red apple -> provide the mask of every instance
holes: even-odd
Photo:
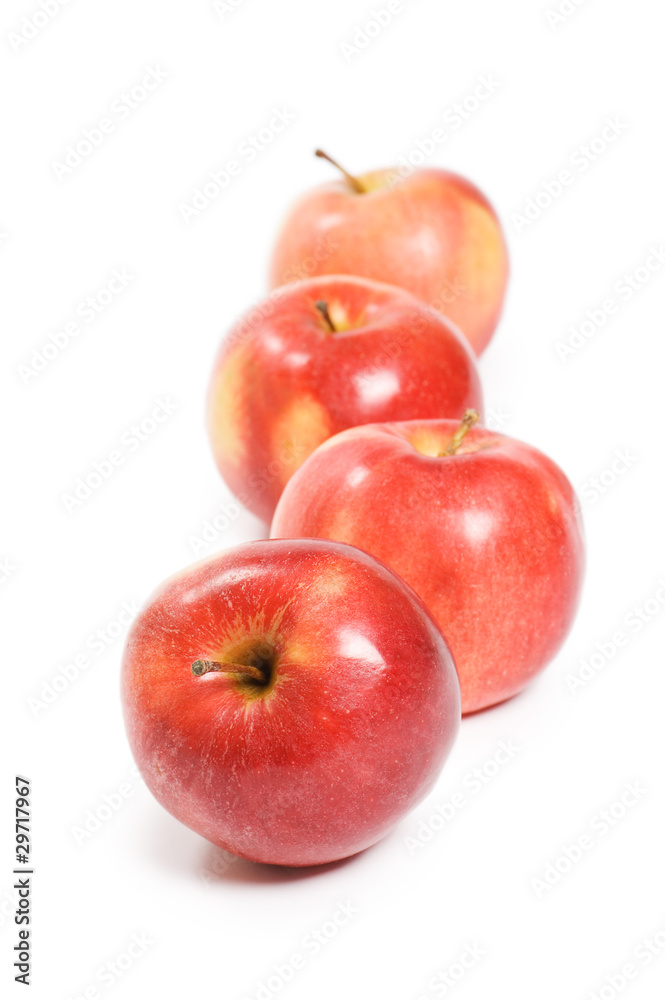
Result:
[[[416,421],[360,427],[341,433],[321,446],[290,481],[278,505],[272,528],[273,537],[309,536],[335,539],[358,545],[384,561],[412,585],[436,618],[452,650],[460,678],[463,712],[468,713],[500,702],[519,692],[552,658],[566,636],[576,611],[583,573],[584,553],[580,508],[573,489],[562,471],[545,455],[526,444],[484,428],[469,428],[475,417],[470,413],[461,425],[449,420]]]
[[[269,523],[284,486],[294,472],[319,444],[339,431],[362,423],[415,418],[460,417],[468,406],[481,408],[481,388],[473,356],[464,339],[442,316],[402,290],[352,277],[327,277],[308,280],[282,289],[241,319],[221,346],[209,389],[208,428],[216,462],[229,487],[251,511]]]
[[[452,745],[460,719],[459,686],[451,654],[435,622],[412,590],[389,569],[358,549],[325,540],[251,542],[187,569],[164,584],[143,609],[128,638],[123,667],[123,703],[130,745],[143,777],[158,801],[181,821],[223,849],[256,861],[291,866],[320,864],[347,857],[375,843],[430,790]]]
[[[271,288],[309,275],[352,274],[403,287],[450,318],[459,327],[479,355],[487,345],[499,320],[508,276],[508,254],[502,230],[494,210],[483,194],[465,178],[440,169],[419,169],[402,181],[395,170],[383,169],[355,177],[345,173],[346,179],[320,186],[306,193],[294,206],[286,220],[274,250],[270,272]]]

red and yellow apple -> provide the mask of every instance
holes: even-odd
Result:
[[[499,320],[508,277],[508,253],[501,225],[487,198],[465,178],[440,169],[430,168],[415,170],[411,176],[400,180],[395,170],[382,169],[355,177],[345,173],[345,179],[313,188],[296,202],[286,219],[274,250],[270,271],[270,283],[272,288],[308,275],[352,274],[402,287],[455,322],[479,355],[486,347]]]
[[[459,685],[451,654],[433,618],[409,586],[371,556],[349,546],[324,540],[252,542],[193,566],[167,581],[150,599],[132,628],[124,654],[122,692],[127,731],[134,756],[147,785],[159,802],[179,820],[225,850],[256,861],[289,866],[315,865],[347,857],[374,844],[431,789],[457,733],[460,711]]]
[[[269,523],[282,490],[293,473],[320,443],[341,430],[364,423],[416,418],[461,417],[466,407],[482,408],[480,383],[472,352],[457,330],[443,317],[403,290],[354,277],[330,277],[307,280],[280,290],[241,319],[223,343],[214,367],[208,398],[209,435],[217,465],[228,486],[251,511]]]
[[[472,427],[474,415],[470,412],[461,423],[446,420],[416,421],[359,427],[341,433],[318,448],[287,485],[276,511],[271,531],[273,538],[303,536],[335,539],[357,545],[381,559],[411,584],[435,617],[452,650],[460,678],[464,714],[501,702],[520,691],[552,659],[568,632],[577,607],[584,567],[583,533],[578,501],[566,476],[548,457],[528,445],[482,427]]]

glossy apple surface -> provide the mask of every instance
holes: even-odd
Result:
[[[334,433],[363,423],[416,418],[461,417],[467,407],[482,408],[481,388],[473,354],[459,332],[445,319],[403,290],[353,277],[323,277],[288,286],[244,316],[225,339],[215,364],[208,396],[208,430],[216,462],[228,486],[250,510],[268,523],[286,482],[313,450]]]
[[[491,204],[475,186],[460,176],[438,169],[421,169],[394,184],[395,170],[379,170],[355,178],[364,190],[358,193],[346,180],[325,184],[306,193],[293,207],[284,224],[274,250],[269,276],[272,288],[308,275],[352,274],[402,287],[454,321],[479,355],[487,345],[499,320],[508,277],[508,254],[502,230]]]
[[[553,657],[570,628],[577,606],[583,573],[584,551],[579,504],[565,474],[541,452],[521,442],[480,427],[470,429],[456,454],[445,455],[459,426],[455,421],[410,422],[360,427],[340,434],[319,448],[289,482],[277,508],[272,528],[272,537],[301,536],[331,538],[361,546],[393,568],[416,590],[437,620],[453,652],[460,679],[464,714],[501,702],[520,691]]]
[[[459,685],[451,654],[435,622],[411,589],[386,567],[358,549],[324,540],[253,542],[193,566],[166,582],[153,596],[133,626],[124,654],[122,690],[126,726],[134,756],[146,783],[158,801],[178,819],[223,849],[256,861],[289,866],[315,865],[347,857],[375,843],[431,788],[450,749],[458,727],[460,707]]]

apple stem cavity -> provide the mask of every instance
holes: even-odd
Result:
[[[336,333],[337,331],[329,312],[328,305],[324,300],[320,300],[315,303],[316,310],[318,310],[331,333]]]
[[[256,666],[245,664],[214,661],[198,659],[192,663],[191,668],[192,673],[196,676],[202,676],[210,672],[219,672],[237,675],[243,675],[262,684],[266,684],[268,679],[265,672]]]
[[[343,168],[338,162],[333,159],[326,153],[320,149],[316,149],[314,154],[318,157],[327,160],[341,172],[355,191],[360,194],[366,193],[366,190],[358,179]]]
[[[439,457],[455,455],[471,427],[479,420],[479,413],[474,409],[467,409],[462,418],[460,425],[456,431],[447,449],[440,453]]]

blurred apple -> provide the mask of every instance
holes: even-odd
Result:
[[[360,546],[392,567],[415,589],[437,620],[453,652],[460,679],[464,714],[501,702],[520,691],[551,660],[565,638],[575,614],[583,576],[584,548],[579,503],[566,476],[548,457],[528,445],[473,424],[477,415],[470,412],[460,424],[446,420],[416,421],[359,427],[339,434],[318,448],[291,480],[278,504],[272,528],[273,537],[307,536],[335,539]]]
[[[286,481],[316,447],[337,432],[363,423],[416,418],[461,417],[466,407],[482,408],[481,387],[472,352],[457,330],[439,314],[400,289],[353,277],[322,277],[285,287],[243,317],[224,341],[215,364],[208,397],[208,430],[218,468],[232,491],[254,513],[269,523]]]
[[[342,170],[345,179],[314,188],[299,199],[288,215],[274,250],[270,272],[271,288],[304,275],[344,274],[357,275],[405,288],[452,320],[467,338],[477,355],[485,349],[499,320],[508,277],[508,253],[502,229],[493,208],[483,194],[465,178],[439,168],[418,169],[402,180],[396,170],[382,169],[355,177]]]

